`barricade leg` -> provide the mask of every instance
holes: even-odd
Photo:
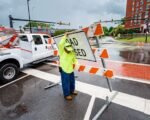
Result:
[[[99,111],[94,117],[92,120],[97,120],[103,113],[106,109],[107,108],[108,108],[114,98],[117,96],[118,92],[115,92],[111,97],[110,99],[107,95],[106,97],[106,101],[104,105],[103,106]]]
[[[48,89],[58,85],[61,83],[59,82],[55,83],[53,83],[48,85],[45,87],[44,88],[44,89]]]
[[[117,96],[118,92],[115,92],[111,97],[107,96],[106,97],[105,103],[99,111],[94,117],[92,120],[97,120],[103,113],[106,109],[107,108],[108,108],[114,98]],[[108,85],[109,90],[112,94],[112,86],[110,81],[108,77],[105,77]],[[101,58],[101,60],[103,68],[106,68],[106,66],[105,62],[103,58]]]
[[[112,91],[112,87],[109,79],[106,77],[106,82],[107,80],[108,87],[111,93]]]
[[[110,91],[111,93],[112,91],[112,87],[110,81],[107,77],[105,77],[108,85],[108,87]],[[103,58],[101,58],[101,61],[104,68],[106,68],[105,62]]]
[[[62,82],[60,80],[59,82],[50,84],[45,87],[44,88],[44,89],[48,89],[58,85]],[[77,77],[79,76],[75,76],[75,79],[79,78]]]

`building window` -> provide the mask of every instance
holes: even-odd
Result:
[[[141,0],[140,3],[140,5],[143,5],[144,1],[143,3],[143,0]]]
[[[141,5],[140,10],[141,11],[143,11],[143,7]]]
[[[136,8],[135,14],[138,14],[139,12],[140,11]]]
[[[137,2],[136,7],[140,6],[139,5],[139,2]]]
[[[150,2],[150,0],[147,0],[147,2]]]
[[[149,11],[150,9],[150,4],[147,4],[146,9],[147,10]]]
[[[146,11],[145,14],[145,18],[148,18],[149,12],[150,11]]]

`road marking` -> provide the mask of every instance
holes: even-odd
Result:
[[[150,115],[150,100],[146,100],[145,109],[144,113]]]
[[[18,81],[29,76],[28,74],[15,80],[4,85],[0,86],[0,89],[5,87]]]
[[[129,81],[133,81],[146,84],[150,84],[150,81],[141,79],[128,77],[120,76],[115,76],[115,78],[128,80]]]
[[[125,79],[126,80],[133,81],[146,84],[150,84],[150,81],[149,81],[142,79],[134,78],[121,76],[114,76],[114,78]],[[50,63],[44,63],[46,64],[54,66],[58,66],[56,67],[60,66],[58,64]]]
[[[22,71],[23,72],[30,75],[43,79],[54,83],[58,83],[60,81],[60,77],[59,77],[55,75],[44,72],[34,69],[29,68],[28,70],[28,68]]]
[[[84,118],[84,120],[89,120],[91,115],[91,114],[94,104],[96,96],[95,98],[94,94],[91,98],[90,102],[85,115]]]
[[[144,98],[131,95],[125,93],[119,92],[118,94],[112,102],[120,105],[126,107],[130,108],[134,110],[139,111],[144,113],[145,111],[144,112],[145,108],[145,105],[146,99]],[[81,92],[92,96],[94,95],[95,97],[105,100],[106,96],[111,96],[117,91],[114,91],[110,93],[108,89],[97,86],[96,86],[89,84],[78,81],[76,81],[76,89]],[[25,69],[27,70],[23,70],[23,72],[33,76],[41,78],[41,79],[56,83],[60,81],[60,76],[55,75],[50,73],[43,72],[39,70],[31,69]],[[149,113],[145,113],[149,115],[150,115]]]
[[[144,112],[145,100],[144,98],[139,97],[131,95],[126,94],[121,92],[119,92],[115,99],[111,102],[127,107],[141,112]],[[81,92],[91,95],[91,96],[94,95],[99,98],[102,99],[104,99],[105,101],[106,96],[112,96],[112,94],[113,94],[117,91],[113,91],[111,94],[108,89],[92,85],[80,82],[76,82],[77,84],[77,89]]]

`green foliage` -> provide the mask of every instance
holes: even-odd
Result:
[[[60,35],[65,33],[65,30],[57,30],[56,32],[55,30],[54,36]]]
[[[122,18],[121,21],[121,25],[125,25],[125,18]]]
[[[56,32],[55,30],[54,36],[60,35],[65,33],[66,32],[68,31],[66,30],[57,30]]]
[[[29,22],[23,27],[29,27],[30,25],[29,23],[31,23],[31,26],[32,27],[39,27],[40,26],[42,28],[51,28],[52,26],[51,25],[46,23],[38,22],[30,21],[32,22]]]
[[[112,27],[109,28],[109,33],[113,31],[114,28]]]
[[[124,25],[118,25],[118,26],[114,28],[111,34],[114,36],[118,36],[120,34],[127,34],[140,33],[139,29],[127,29],[129,30],[125,29]]]
[[[116,39],[124,42],[145,42],[145,37],[144,36],[142,37],[138,37],[127,39],[128,38],[124,39],[126,38],[123,39],[118,39],[120,38]],[[150,43],[150,37],[149,36],[147,40],[149,40],[146,42]]]
[[[109,29],[105,26],[103,27],[104,33],[105,36],[114,35],[112,33],[114,29],[115,28],[111,27]]]
[[[103,28],[105,37],[106,36],[111,35],[117,37],[115,36],[120,36],[120,34],[128,34],[139,33],[139,30],[137,29],[128,29],[130,30],[125,29],[124,25],[125,27],[125,18],[123,18],[122,17],[121,22],[120,21],[118,26],[114,28],[115,27],[111,27],[108,29],[105,25]]]
[[[104,35],[107,36],[109,35],[109,31],[107,27],[105,26],[103,27]]]

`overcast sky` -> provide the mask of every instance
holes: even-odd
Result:
[[[68,23],[69,21],[72,25],[68,28],[79,28],[79,26],[87,26],[97,21],[102,20],[119,19],[125,16],[126,4],[126,0],[30,0],[31,19],[43,20],[48,21],[53,21],[58,22],[60,21]],[[8,16],[10,13],[13,17],[18,18],[28,18],[27,5],[27,0],[0,0],[0,24],[7,26],[9,26]],[[15,22],[14,26],[19,26],[26,23],[16,22]],[[114,24],[106,24],[110,26]],[[57,26],[55,27],[59,27],[61,26]]]

